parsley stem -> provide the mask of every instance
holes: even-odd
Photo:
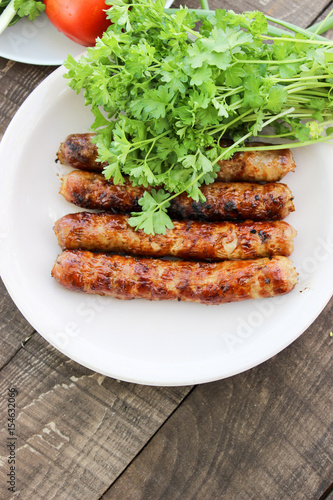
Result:
[[[280,134],[271,134],[273,135],[267,134],[258,134],[257,137],[264,138],[273,139],[286,137],[295,135],[294,134],[294,132],[292,131],[289,132]]]
[[[236,150],[239,151],[258,151],[269,150],[288,149],[292,149],[298,147],[309,146],[321,142],[327,142],[333,139],[333,134],[331,134],[326,136],[308,140],[309,141],[287,143],[274,145],[270,144],[266,146],[261,146],[255,147],[257,146],[250,147],[252,146],[241,147]]]
[[[333,84],[326,83],[312,82],[314,83],[309,82],[307,85],[297,86],[297,84],[293,84],[287,87],[287,93],[290,94],[301,92],[304,90],[306,91],[310,90],[308,86],[312,86],[316,88],[331,88]]]
[[[297,59],[275,60],[258,60],[252,59],[254,60],[248,60],[238,59],[235,57],[232,58],[238,63],[255,64],[271,64],[275,65],[284,64],[288,64],[301,62],[307,60],[307,57],[305,57]]]
[[[252,113],[252,111],[251,109],[244,112],[244,113],[238,116],[233,120],[232,121],[215,128],[209,132],[210,135],[214,135],[219,132],[223,130],[223,135],[227,129],[228,128],[232,125],[241,120],[243,120],[244,117],[250,113]]]
[[[136,149],[141,146],[141,145],[150,143],[151,142],[156,142],[156,140],[170,133],[170,130],[166,130],[166,131],[157,136],[154,137],[150,139],[142,140],[134,142],[131,144],[135,146],[135,150]]]
[[[202,9],[206,10],[210,10],[209,7],[208,0],[200,0],[200,4]]]
[[[9,25],[16,14],[16,10],[14,6],[14,0],[11,0],[11,1],[4,10],[1,14],[0,19],[0,35],[5,29],[8,25]]]
[[[332,28],[333,28],[333,18],[332,13],[333,15],[333,8],[329,13],[324,19],[324,20],[315,24],[308,28],[306,29],[311,32],[313,32],[316,36],[318,33],[322,33],[326,32]]]
[[[289,81],[294,82],[292,81],[298,82],[302,80],[311,80],[332,78],[333,75],[327,74],[325,75],[315,75],[303,77],[295,78],[281,78],[275,77],[271,78],[276,82],[280,82],[281,81],[285,82]]]
[[[296,43],[309,44],[325,45],[331,47],[333,46],[333,41],[330,40],[323,37],[322,38],[321,36],[322,40],[315,39],[315,40],[294,39],[293,41]],[[273,40],[273,41],[277,39],[279,42],[284,41],[291,42],[292,40],[289,36],[289,38],[288,38],[280,36],[260,35],[257,36],[263,40]]]
[[[153,140],[151,145],[147,153],[146,154],[145,159],[145,163],[147,163],[148,156],[149,156],[152,150],[156,143],[157,138]]]
[[[266,17],[269,21],[282,26],[286,28],[295,33],[303,34],[304,35],[311,39],[312,36],[315,35],[317,39],[321,39],[325,40],[325,37],[322,37],[318,34],[324,32],[322,31],[318,31],[318,33],[312,33],[314,32],[309,33],[309,29],[304,29],[295,25],[291,23],[274,18],[268,15],[266,15]]]
[[[307,103],[309,102],[311,97],[314,96],[319,97],[325,99],[329,96],[327,91],[322,91],[318,89],[319,90],[307,90],[306,95],[298,94],[289,95],[288,97],[288,101],[302,102]]]
[[[240,99],[229,106],[230,110],[234,110],[233,111],[240,107],[240,106],[242,102],[242,100]]]
[[[251,131],[249,132],[239,139],[234,143],[226,149],[224,149],[223,153],[216,158],[212,164],[213,165],[214,165],[220,161],[233,149],[239,144],[242,142],[243,142],[248,138],[252,136],[252,132]]]

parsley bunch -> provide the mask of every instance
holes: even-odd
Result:
[[[14,24],[18,21],[23,17],[28,16],[29,20],[34,20],[39,16],[41,12],[45,10],[45,6],[43,2],[38,0],[0,0],[0,35],[6,27]]]
[[[185,8],[168,13],[164,9],[164,0],[138,0],[134,3],[124,0],[107,0],[114,6],[107,11],[112,24],[93,48],[88,48],[87,55],[76,61],[70,55],[65,63],[70,86],[78,92],[84,91],[86,105],[90,106],[95,117],[92,129],[96,131],[99,160],[109,164],[104,170],[105,178],[112,178],[115,183],[122,183],[127,175],[134,185],[155,187],[139,201],[143,212],[131,215],[130,224],[151,234],[164,232],[173,224],[167,213],[170,199],[185,191],[194,201],[206,201],[199,187],[214,181],[221,159],[230,158],[234,152],[244,148],[244,141],[252,137],[283,138],[294,142],[273,147],[288,147],[328,140],[333,137],[333,129],[327,126],[333,121],[332,85],[333,81],[333,41],[304,31],[279,36],[272,34],[267,18],[260,12],[237,13],[223,10],[208,13],[198,27],[198,14]],[[221,147],[223,138],[233,139],[233,146]]]

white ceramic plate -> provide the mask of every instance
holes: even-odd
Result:
[[[0,36],[0,56],[14,61],[31,64],[42,65],[61,65],[69,54],[76,56],[85,51],[85,47],[78,44],[68,38],[57,30],[49,21],[45,13],[43,13],[34,21],[30,21],[26,18],[22,18],[19,22],[14,25],[7,28]]]
[[[69,133],[87,131],[92,121],[89,109],[84,106],[82,98],[69,89],[63,78],[64,68],[60,67],[54,72],[29,96],[12,121],[0,145],[0,270],[6,286],[17,306],[36,330],[48,341],[70,358],[98,372],[118,379],[152,385],[186,385],[216,380],[236,374],[255,366],[279,352],[293,341],[314,321],[332,295],[333,229],[332,189],[333,185],[333,145],[321,145],[296,149],[297,172],[288,174],[285,180],[294,192],[296,209],[287,219],[298,231],[293,259],[300,275],[300,283],[288,296],[214,306],[175,302],[121,301],[111,298],[90,296],[65,290],[51,278],[50,272],[57,255],[60,251],[52,229],[54,222],[63,215],[77,210],[58,194],[60,182],[58,176],[67,169],[55,163],[55,155],[59,145]]]
[[[45,13],[42,13],[35,21],[31,22],[26,18],[22,18],[19,22],[12,26],[7,28],[0,36],[0,56],[12,60],[19,62],[38,65],[52,65],[61,66],[69,53],[74,57],[81,54],[85,48],[74,42],[58,31],[49,21]],[[172,5],[173,0],[167,0],[166,5],[166,9]]]

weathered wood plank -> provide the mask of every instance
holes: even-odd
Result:
[[[23,102],[39,83],[54,70],[54,67],[45,67],[16,63],[0,57],[0,139],[1,139],[10,121]]]
[[[0,370],[7,363],[20,347],[22,342],[34,332],[33,328],[25,319],[19,311],[9,296],[0,278],[0,319],[1,317],[0,326],[1,343],[0,358]]]
[[[150,387],[120,382],[97,374],[73,362],[50,346],[43,338],[36,333],[1,372],[0,392],[1,396],[0,413],[1,420],[0,443],[0,498],[6,498],[6,475],[8,471],[6,444],[8,436],[7,423],[7,389],[14,386],[19,392],[16,399],[17,471],[16,488],[25,499],[66,499],[89,500],[98,499],[147,442],[190,391],[191,387],[166,388]]]
[[[100,497],[134,458],[138,457],[108,492],[104,498],[138,499],[179,498],[218,499],[226,491],[225,497],[229,500],[246,498],[269,499],[291,498],[298,500],[318,498],[327,487],[331,467],[330,456],[329,414],[331,407],[327,399],[329,379],[329,337],[325,327],[331,319],[326,310],[313,327],[286,351],[258,368],[227,380],[197,387],[141,453],[142,448],[190,392],[191,388],[153,388],[117,382],[97,374],[66,358],[36,334],[17,353],[2,371],[0,384],[1,406],[0,485],[4,489],[7,471],[6,428],[6,392],[11,384],[18,388],[17,434],[19,438],[17,452],[19,496],[25,499],[70,499],[91,500]],[[53,69],[18,64],[0,58],[0,139],[14,113],[29,94]],[[239,11],[261,9],[274,16],[287,19],[304,27],[317,20],[318,12],[330,2],[318,1],[315,7],[308,0],[293,2],[293,9],[283,1],[260,0],[234,3],[230,1],[223,2],[223,7]],[[32,329],[21,316],[4,291],[0,287],[1,338],[5,338],[0,358],[3,363],[9,360]],[[211,7],[221,7],[221,2],[210,0]],[[8,498],[6,489],[0,491],[0,498]]]
[[[333,339],[329,336],[329,326],[333,319],[332,300],[325,310],[308,330],[286,350],[260,366],[237,376],[213,383],[197,386],[141,453],[104,496],[102,500],[120,500],[221,499],[254,499],[259,500],[274,499],[317,500],[330,484],[333,472],[332,455],[333,450],[331,429],[332,423],[332,360],[331,351]]]

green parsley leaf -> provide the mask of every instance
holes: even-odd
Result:
[[[288,95],[287,96],[287,91],[283,86],[279,85],[275,85],[270,88],[270,89],[268,93],[266,107],[271,111],[278,113],[285,103],[287,99]]]
[[[28,16],[29,20],[32,21],[36,19],[45,9],[45,6],[42,1],[30,0],[15,0],[14,5],[14,9],[16,10],[19,17],[23,17]]]
[[[137,229],[143,229],[148,234],[166,234],[166,228],[173,229],[173,224],[169,216],[167,215],[166,210],[170,204],[167,200],[170,195],[161,189],[157,191],[153,189],[150,194],[147,190],[139,201],[143,211],[142,213],[132,213],[132,217],[128,221],[131,226]]]
[[[248,107],[256,109],[260,107],[264,102],[264,100],[261,94],[260,89],[261,82],[262,80],[260,76],[252,74],[246,80],[243,85],[244,85],[245,92],[244,90],[243,107]]]

